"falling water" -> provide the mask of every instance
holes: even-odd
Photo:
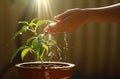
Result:
[[[63,41],[65,41],[65,43],[63,47],[63,48],[60,48],[57,44],[53,46],[48,47],[50,48],[50,52],[48,53],[46,58],[47,58],[48,61],[66,61],[67,59],[67,54],[68,46],[67,33],[64,33],[64,36]],[[49,41],[50,40],[54,40],[53,36],[50,34],[48,36]],[[64,55],[62,55],[62,52],[64,51]],[[64,49],[62,50],[60,49]],[[63,58],[63,56],[64,56],[64,57]]]
[[[64,32],[64,37],[65,45],[64,49],[67,50],[68,50],[68,45],[67,34],[68,33]]]
[[[65,52],[64,51],[65,56],[64,54],[65,58],[64,56],[64,61],[67,61],[67,57],[68,45],[67,34],[68,33],[64,32],[64,36],[65,46],[63,48]]]
[[[58,45],[57,44],[53,46],[49,46],[50,50],[49,54],[47,55],[48,57],[48,61],[61,61],[62,59],[61,51],[62,53],[62,51]],[[50,34],[48,36],[49,41],[50,40],[54,40],[53,36]]]

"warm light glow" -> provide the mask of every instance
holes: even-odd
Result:
[[[50,2],[52,0],[35,0],[36,9],[35,7],[36,10],[37,8],[37,17],[41,19],[41,18],[44,19],[50,19],[54,16],[53,15]]]

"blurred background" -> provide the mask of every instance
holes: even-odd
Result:
[[[73,79],[117,79],[120,75],[120,35],[119,37],[120,31],[120,24],[118,23],[91,23],[85,25],[73,32],[67,33],[66,38],[67,42],[67,50],[62,49],[64,50],[61,53],[62,57],[62,61],[68,62],[76,64],[75,75],[74,73]],[[18,38],[17,41],[10,41],[15,32],[20,28],[18,24],[19,19],[20,20],[28,20],[38,17],[36,18],[43,19],[49,19],[54,20],[53,17],[58,14],[63,12],[69,9],[76,8],[100,7],[105,6],[111,5],[120,2],[120,0],[40,0],[0,0],[0,79],[17,79],[16,76],[16,71],[14,67],[11,66],[13,65],[8,63],[10,63],[10,58],[12,54],[12,51],[20,45],[22,44],[25,38],[21,37]],[[64,40],[65,36],[63,32],[62,34],[58,34],[54,35],[57,41],[58,41],[58,45],[62,48],[66,45],[66,42]],[[26,37],[28,36],[30,35],[26,35]]]

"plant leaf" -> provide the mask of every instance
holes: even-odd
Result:
[[[42,39],[38,38],[38,43],[40,47],[41,50],[39,52],[39,57],[42,61],[43,59],[43,53],[44,53],[42,49],[43,48],[42,41],[43,43]]]
[[[53,45],[57,44],[55,40],[48,40],[47,43],[49,45]]]
[[[37,37],[33,36],[29,38],[28,37],[26,44],[27,45],[33,40]]]
[[[28,25],[30,24],[26,21],[19,21],[18,23],[21,24]]]
[[[43,49],[44,47],[47,53],[48,53],[49,49],[48,45],[44,43],[42,43]]]
[[[39,43],[38,39],[34,39],[36,40],[33,40],[32,45],[32,47],[35,52],[39,57],[42,53],[41,43]]]
[[[35,26],[36,26],[36,25],[35,21],[38,19],[35,18],[34,20],[33,18],[29,24],[30,27]]]
[[[32,19],[30,23],[33,23],[38,19],[34,18],[36,19]]]
[[[36,24],[37,27],[41,26],[43,24],[49,23],[51,21],[47,20],[39,20]]]
[[[39,34],[38,37],[40,38],[42,38],[46,35],[44,34]]]
[[[21,56],[22,62],[23,60],[26,55],[31,49],[32,48],[27,48],[23,49],[23,50],[21,54]]]
[[[38,26],[34,23],[30,23],[29,25],[30,27],[34,26]]]
[[[27,47],[25,45],[20,47],[14,51],[12,56],[10,60],[12,63],[12,61],[19,52],[20,51],[24,49],[25,48]]]
[[[15,34],[13,37],[14,40],[17,36],[22,34],[28,30],[28,26],[24,26],[16,33]]]

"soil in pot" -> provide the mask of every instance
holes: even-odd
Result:
[[[18,74],[21,79],[70,79],[71,76],[74,68],[75,66],[74,64],[61,62],[45,62],[41,64],[41,62],[29,62],[25,63],[21,63],[16,65],[16,66],[18,70]]]

